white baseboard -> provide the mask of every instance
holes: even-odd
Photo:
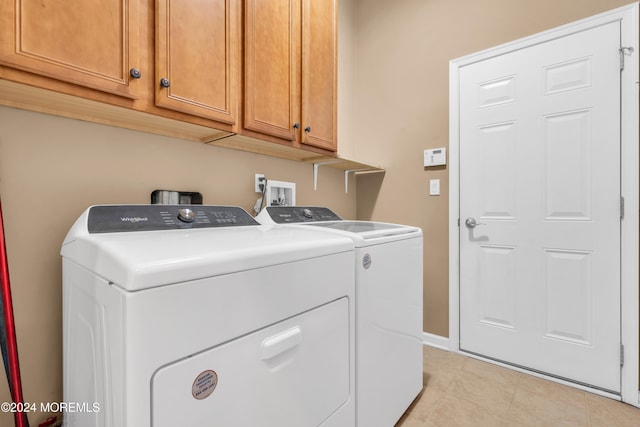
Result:
[[[423,332],[423,344],[426,345],[444,350],[449,351],[449,338],[436,335],[427,332]]]

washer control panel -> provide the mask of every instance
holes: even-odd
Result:
[[[87,225],[89,233],[102,233],[161,230],[245,226],[259,225],[251,215],[240,207],[226,206],[191,205],[105,205],[91,207],[88,216]]]
[[[273,221],[278,224],[297,223],[327,221],[338,221],[342,219],[328,208],[324,207],[283,206],[271,206],[265,208]]]

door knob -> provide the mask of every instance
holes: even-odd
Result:
[[[479,225],[487,225],[484,223],[478,223],[475,218],[470,217],[465,220],[465,224],[467,228],[472,229]]]

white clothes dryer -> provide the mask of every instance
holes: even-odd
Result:
[[[263,224],[270,224],[276,228],[292,228],[304,232],[312,228],[324,230],[327,234],[347,236],[353,241],[355,252],[356,308],[356,426],[361,427],[390,427],[396,423],[423,388],[423,342],[422,338],[423,292],[423,235],[420,228],[409,226],[379,222],[343,220],[330,209],[323,207],[281,207],[274,206],[263,209],[256,219]]]
[[[352,239],[311,230],[271,229],[260,225],[245,211],[238,207],[208,206],[119,205],[89,207],[74,224],[63,243],[63,325],[64,401],[80,403],[84,409],[66,414],[65,427],[102,426],[106,427],[293,426],[351,427],[355,425],[354,370],[354,257]]]

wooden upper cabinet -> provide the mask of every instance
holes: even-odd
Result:
[[[240,71],[241,3],[237,0],[156,0],[156,63],[155,102],[158,106],[230,124],[237,123]]]
[[[301,119],[303,133],[301,143],[333,151],[337,150],[337,7],[336,0],[302,0],[302,98]]]
[[[80,0],[0,0],[0,64],[38,74],[135,99],[138,93],[138,81],[130,75],[132,69],[139,69],[139,0],[105,0],[88,2]]]
[[[243,129],[289,141],[295,145],[304,144],[331,151],[336,151],[337,127],[337,6],[335,0],[245,0],[244,122]]]
[[[300,0],[247,0],[245,4],[245,33],[244,128],[260,133],[291,141],[297,140],[300,118]]]

